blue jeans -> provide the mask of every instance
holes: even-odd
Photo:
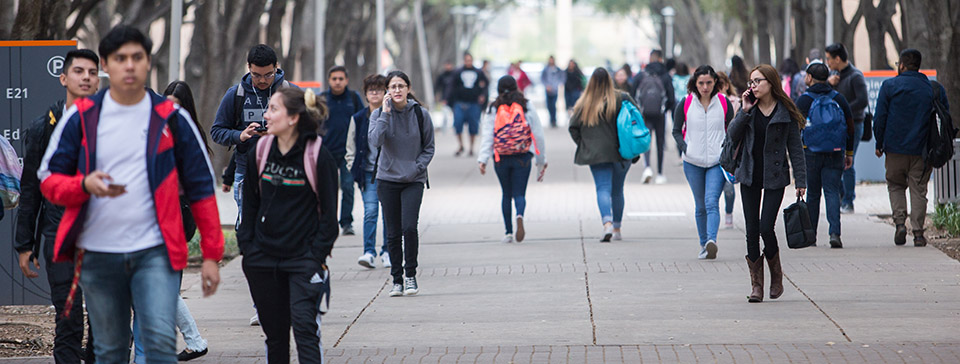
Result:
[[[176,326],[180,331],[183,336],[187,349],[196,352],[202,351],[207,349],[207,343],[200,334],[196,323],[182,297],[178,295],[177,300],[177,309]],[[133,331],[135,350],[135,363],[146,363],[146,358],[145,351],[142,344],[141,335],[139,329],[139,319],[134,311],[133,326]]]
[[[354,205],[355,194],[354,189],[354,181],[349,169],[346,168],[346,164],[345,159],[341,158],[337,161],[339,170],[339,178],[340,188],[342,192],[342,198],[339,224],[341,228],[352,226],[353,220],[352,214]]]
[[[565,99],[565,103],[567,110],[572,109],[582,94],[582,90],[566,90],[564,95]]]
[[[683,161],[683,170],[694,197],[696,208],[696,221],[701,247],[711,240],[716,241],[720,222],[719,199],[724,187],[726,180],[719,165],[708,168],[699,167]]]
[[[626,175],[631,165],[629,161],[622,161],[611,163],[603,163],[590,165],[590,169],[594,179],[597,195],[597,201],[603,224],[611,222],[615,228],[621,227],[624,205],[624,183]]]
[[[372,177],[372,172],[367,172],[365,175],[364,189],[361,193],[364,205],[363,236],[363,243],[364,253],[369,253],[377,257],[376,248],[376,234],[379,211],[379,200],[377,194],[377,183]],[[383,243],[381,247],[381,255],[387,251],[386,236],[386,229],[383,230]]]
[[[807,174],[807,201],[809,214],[812,225],[816,231],[818,225],[820,208],[821,188],[825,202],[827,218],[829,225],[829,234],[840,235],[841,230],[840,215],[840,208],[841,176],[843,172],[844,152],[816,153],[805,151]]]
[[[143,346],[149,363],[177,363],[175,318],[177,313],[177,299],[180,282],[180,272],[172,270],[165,245],[130,253],[100,253],[87,251],[84,256],[80,283],[83,289],[93,333],[96,338],[94,349],[98,363],[125,363],[129,361],[130,323],[131,308],[135,306],[139,316],[139,329],[143,334]]]
[[[234,181],[233,188],[234,199],[237,204],[238,209],[238,213],[236,222],[235,226],[235,230],[238,230],[241,221],[242,215],[242,188],[245,174],[241,173],[235,173],[234,177]]]
[[[557,127],[557,114],[556,103],[558,98],[558,94],[556,92],[552,93],[547,91],[546,96],[546,104],[550,117],[550,127]]]
[[[456,102],[453,107],[454,115],[454,129],[456,134],[458,135],[462,134],[465,121],[467,124],[470,135],[477,135],[479,132],[479,125],[481,114],[481,106],[477,103]]]
[[[856,180],[855,164],[849,169],[842,171],[842,189],[841,194],[842,198],[841,205],[848,205],[852,206],[854,200],[856,196],[855,192]],[[859,147],[861,139],[864,133],[864,122],[855,123],[854,148],[854,156],[855,156]]]
[[[523,216],[525,209],[525,194],[531,170],[532,155],[530,152],[516,155],[507,155],[501,156],[500,161],[494,164],[495,171],[499,180],[502,191],[502,198],[501,205],[506,234],[513,234],[511,200],[515,204],[516,208],[517,216]]]

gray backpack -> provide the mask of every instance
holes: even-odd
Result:
[[[658,76],[648,73],[641,79],[637,88],[635,100],[639,103],[641,113],[644,115],[660,115],[664,114],[667,99],[666,90],[662,80]]]

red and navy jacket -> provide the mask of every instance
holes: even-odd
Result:
[[[181,188],[190,202],[190,208],[200,233],[203,258],[219,261],[223,254],[223,238],[215,195],[212,167],[199,133],[189,115],[174,103],[147,89],[152,105],[148,133],[146,159],[148,177],[156,209],[157,220],[173,270],[182,270],[186,266],[188,254],[181,213],[179,196]],[[39,173],[43,195],[52,202],[67,207],[58,228],[53,260],[57,262],[70,261],[75,257],[77,239],[83,228],[90,196],[82,187],[83,177],[96,170],[97,140],[97,128],[103,100],[107,93],[105,89],[92,96],[75,101],[76,112],[68,112],[69,118],[61,121],[51,138],[50,145],[52,152],[45,160]]]

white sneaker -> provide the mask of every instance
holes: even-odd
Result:
[[[653,172],[651,168],[650,167],[646,167],[643,172],[642,175],[642,183],[646,184],[650,183],[651,180],[653,176]]]
[[[667,182],[667,178],[663,175],[657,175],[655,179],[655,184],[659,185],[666,184]]]
[[[617,241],[621,241],[622,239],[622,237],[621,232],[617,231],[615,231],[612,236],[612,240]]]
[[[389,253],[384,251],[381,255],[381,260],[383,268],[391,268],[392,266]]]
[[[260,326],[259,317],[258,319],[258,314],[255,314],[254,316],[250,318],[249,322],[250,326]]]
[[[614,233],[612,224],[610,225],[604,225],[602,237],[600,241],[603,242],[610,242],[612,238]]]
[[[501,243],[507,244],[512,243],[514,242],[514,238],[512,234],[506,234],[502,240],[501,239]]]
[[[716,259],[718,248],[717,243],[713,240],[709,240],[706,244],[704,248],[706,250],[707,256],[706,254],[706,259]]]
[[[403,296],[404,292],[404,288],[402,284],[397,283],[393,285],[393,287],[389,293],[389,296],[393,297],[402,296]]]
[[[706,249],[705,246],[703,247],[701,247],[701,249],[698,255],[698,259],[703,260],[707,259],[707,254],[708,254]]]
[[[372,254],[368,253],[364,253],[363,255],[358,258],[358,264],[366,268],[375,268],[374,262],[374,258],[375,258]]]

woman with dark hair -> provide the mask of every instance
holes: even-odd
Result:
[[[733,229],[733,214],[735,206],[736,194],[736,190],[734,185],[735,181],[729,173],[724,172],[727,179],[724,186],[723,193],[725,201],[725,229]],[[741,100],[739,96],[734,92],[728,76],[722,70],[717,73],[720,93],[724,95],[731,104],[733,109],[727,110],[735,115],[740,110]]]
[[[796,61],[791,58],[787,58],[782,63],[779,71],[782,77],[781,80],[782,86],[787,95],[792,95],[791,88],[795,78],[800,74],[800,68]]]
[[[671,76],[675,93],[675,100],[681,100],[686,96],[688,83],[691,77],[689,68],[684,62],[678,62],[675,67],[675,73]]]
[[[382,207],[393,280],[393,286],[389,296],[416,295],[419,291],[416,276],[418,261],[419,238],[417,225],[425,185],[429,187],[427,168],[435,153],[433,127],[429,112],[426,112],[411,92],[410,78],[401,71],[392,71],[387,76],[387,97],[381,108],[373,112],[370,117],[371,123],[368,133],[369,144],[378,149],[377,167],[374,172],[377,180],[378,197]]]
[[[566,107],[569,115],[584,89],[584,81],[585,77],[578,65],[575,61],[571,59],[566,70],[565,92],[564,94]]]
[[[791,164],[797,197],[802,197],[806,188],[806,173],[805,158],[800,133],[805,124],[805,119],[791,99],[782,89],[776,69],[769,65],[759,65],[750,72],[749,90],[742,92],[742,110],[729,125],[727,132],[732,145],[739,145],[742,159],[734,173],[741,186],[741,197],[745,223],[747,250],[746,259],[749,267],[752,289],[748,302],[762,302],[764,273],[762,257],[766,257],[770,270],[770,299],[776,299],[783,293],[782,274],[778,243],[774,229],[786,186],[790,184]],[[760,247],[761,236],[765,245],[762,254]]]
[[[589,166],[595,183],[598,204],[603,226],[601,242],[609,242],[613,240],[621,240],[621,224],[624,206],[624,181],[632,161],[622,159],[618,149],[619,144],[616,121],[621,109],[622,101],[628,100],[636,107],[636,102],[627,94],[615,89],[613,80],[605,68],[599,67],[593,72],[583,95],[574,108],[569,127],[569,132],[577,147],[574,164]]]
[[[632,86],[630,85],[630,81],[632,77],[631,70],[629,65],[625,64],[624,66],[614,72],[614,87],[619,91],[624,92],[628,94],[632,94]]]
[[[303,91],[292,86],[278,89],[270,99],[264,114],[267,130],[257,143],[255,149],[247,153],[247,167],[243,190],[241,223],[236,237],[243,257],[242,266],[255,305],[258,309],[260,325],[266,337],[268,363],[290,363],[290,333],[292,325],[299,363],[319,363],[323,361],[320,339],[321,303],[329,291],[329,275],[325,264],[339,232],[337,217],[337,200],[339,184],[337,164],[318,136],[320,121],[327,118],[327,108],[311,90]]]
[[[706,65],[698,67],[687,85],[688,95],[679,102],[674,113],[674,125],[672,133],[682,154],[684,174],[693,193],[696,206],[696,220],[700,246],[699,259],[715,259],[717,252],[717,235],[720,221],[719,198],[726,180],[719,163],[722,144],[726,135],[726,128],[733,116],[732,106],[723,94],[719,93],[718,76],[712,67]]]
[[[481,127],[481,145],[478,160],[480,173],[485,175],[487,162],[492,155],[495,160],[494,168],[500,183],[502,194],[501,206],[506,232],[502,243],[522,242],[525,236],[523,220],[526,202],[525,193],[531,169],[531,159],[535,153],[538,170],[537,182],[542,182],[546,166],[544,135],[542,125],[532,105],[519,90],[515,79],[508,75],[499,79],[497,87],[498,96],[484,116]],[[511,201],[516,205],[516,231],[515,235],[511,221],[512,214]]]
[[[735,89],[737,94],[740,94],[748,90],[748,71],[742,58],[735,55],[731,59],[731,66],[729,76],[732,85]]]

